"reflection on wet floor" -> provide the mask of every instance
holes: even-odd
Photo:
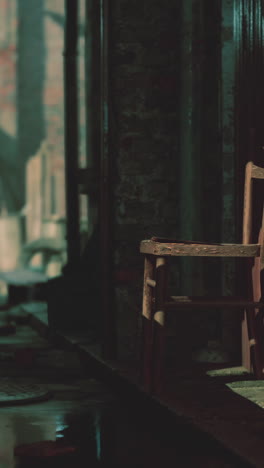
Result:
[[[0,409],[0,468],[8,468],[30,466],[50,466],[54,463],[58,467],[62,462],[64,466],[80,466],[76,462],[80,462],[85,458],[94,464],[100,461],[100,416],[105,406],[109,404],[109,396],[103,396],[101,390],[97,391],[97,395],[94,394],[94,386],[99,387],[94,381],[84,380],[75,385],[59,384],[46,385],[53,393],[53,397],[48,401],[17,406],[4,407]],[[89,386],[93,394],[89,397]],[[88,388],[85,395],[84,386]],[[21,455],[17,458],[15,454]]]
[[[60,350],[43,343],[32,331],[22,327],[13,338],[0,337],[0,391],[4,379],[9,378],[13,382],[23,385],[37,384],[48,390],[52,396],[47,400],[35,403],[0,407],[0,468],[58,468],[125,467],[129,468],[146,467],[157,468],[184,467],[238,467],[247,466],[236,460],[214,442],[178,421],[170,425],[156,414],[142,412],[135,401],[122,400],[91,375],[85,374],[76,353]],[[17,354],[21,356],[20,350],[25,348],[25,343],[30,343],[30,348],[34,344],[34,359],[21,360],[17,358]]]
[[[167,427],[162,426],[157,430],[159,423],[152,418],[148,421],[146,415],[141,416],[131,402],[126,406],[108,393],[103,386],[91,379],[87,379],[71,384],[57,384],[47,385],[53,392],[53,397],[45,402],[1,408],[0,413],[0,468],[57,467],[126,467],[186,467],[239,467],[244,465],[235,463],[214,444],[209,442],[182,425]]]

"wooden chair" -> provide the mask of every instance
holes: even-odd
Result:
[[[264,251],[263,247],[264,225],[263,207],[259,230],[258,243],[251,244],[253,218],[252,211],[254,207],[252,202],[253,184],[253,179],[264,179],[264,169],[250,162],[246,164],[245,177],[243,227],[243,238],[241,244],[208,244],[197,242],[189,242],[158,238],[153,238],[141,241],[140,251],[145,257],[142,314],[143,318],[142,339],[142,356],[141,367],[143,384],[147,392],[158,393],[162,387],[166,316],[168,312],[191,309],[210,307],[221,309],[228,308],[244,311],[244,319],[242,325],[242,365],[253,371],[256,378],[262,379],[264,375],[264,356],[262,339],[264,342],[262,315],[264,304],[261,300],[261,273],[264,268]],[[193,297],[173,296],[167,297],[168,260],[172,257],[185,257],[247,257],[246,263],[248,267],[250,292],[248,297]]]

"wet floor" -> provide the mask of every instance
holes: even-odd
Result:
[[[172,467],[243,467],[242,463],[235,461],[218,446],[189,428],[180,424],[167,425],[155,418],[155,415],[142,414],[132,402],[120,401],[101,384],[93,379],[83,379],[72,382],[42,383],[51,391],[51,398],[47,401],[17,406],[4,407],[0,409],[0,468],[27,467],[100,467]]]
[[[96,383],[97,390],[95,395],[94,391],[95,381],[84,380],[74,383],[47,383],[43,384],[52,394],[47,401],[16,406],[4,407],[0,409],[0,468],[35,466],[88,466],[97,466],[100,461],[100,418],[103,410],[109,403],[109,396],[105,394],[104,398]]]
[[[0,468],[28,468],[61,467],[65,468],[104,467],[134,467],[168,468],[173,467],[239,467],[246,466],[225,451],[213,441],[180,422],[162,419],[158,415],[145,412],[133,401],[120,399],[102,383],[96,380],[81,367],[78,357],[75,353],[54,348],[45,342],[25,327],[21,327],[13,337],[0,337],[0,386],[7,379],[18,385],[25,386],[37,384],[48,392],[47,400],[32,403],[0,407]],[[27,354],[21,359],[27,342],[34,346],[35,352],[34,359],[28,360]]]
[[[127,407],[105,392],[98,383],[86,380],[75,385],[59,384],[47,385],[53,392],[53,396],[49,401],[20,406],[6,407],[0,410],[0,468],[27,467],[91,467],[95,466],[112,467],[177,467],[220,467],[243,466],[232,460],[212,443],[208,442],[181,425],[170,427],[161,427],[159,431],[154,426],[154,421],[149,421],[128,403]],[[83,388],[98,387],[93,394],[87,395]]]

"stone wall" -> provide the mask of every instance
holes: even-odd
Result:
[[[147,1],[138,3],[136,9],[133,2],[116,0],[111,3],[110,44],[110,109],[113,159],[115,164],[114,179],[114,258],[116,282],[115,286],[119,352],[127,357],[132,354],[136,347],[135,332],[137,328],[141,304],[142,274],[143,259],[139,254],[139,241],[152,235],[174,236],[177,232],[178,218],[178,193],[175,175],[178,169],[179,137],[178,127],[179,115],[179,2],[163,1]]]
[[[135,7],[135,3],[127,0],[115,0],[111,2],[110,17],[110,98],[109,107],[111,138],[111,155],[114,166],[113,190],[114,194],[114,240],[115,290],[119,354],[127,357],[132,356],[137,348],[137,334],[140,324],[143,260],[139,253],[139,240],[155,235],[189,239],[201,238],[208,241],[221,241],[223,237],[231,239],[234,234],[232,223],[233,181],[232,112],[233,88],[232,54],[228,50],[232,36],[232,26],[230,22],[230,4],[222,6],[227,10],[222,24],[221,2],[155,0],[142,2]],[[222,293],[222,263],[211,262],[208,268],[204,263],[177,262],[172,271],[172,279],[179,293]],[[218,313],[210,313],[177,316],[177,329],[174,339],[182,341],[185,351],[207,344],[208,339],[222,339],[222,320]],[[181,331],[181,327],[188,327],[188,340]],[[222,52],[222,39],[225,48]]]

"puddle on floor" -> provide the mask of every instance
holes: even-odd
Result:
[[[85,457],[91,466],[100,464],[100,422],[101,416],[109,404],[111,397],[101,393],[87,393],[77,385],[52,384],[48,386],[50,391],[54,393],[54,397],[45,402],[0,408],[0,468],[7,468],[21,467],[57,466],[71,467],[86,466],[80,464]]]
[[[109,393],[103,385],[91,378],[66,383],[55,382],[46,386],[54,394],[50,400],[39,403],[5,407],[0,408],[0,468],[59,468],[124,467],[135,468],[152,466],[152,468],[187,467],[242,467],[230,461],[227,455],[210,443],[180,424],[169,427],[162,422],[155,419],[155,415],[150,416],[140,415],[135,403],[130,401],[125,404]]]
[[[163,421],[159,421],[156,414],[142,414],[134,401],[130,399],[123,403],[98,381],[85,375],[76,353],[52,348],[45,344],[29,330],[21,325],[14,337],[0,337],[0,391],[3,379],[9,378],[20,384],[42,384],[53,396],[46,401],[21,405],[0,407],[0,468],[91,468],[95,467],[106,468],[153,468],[188,467],[205,468],[242,467],[241,462],[230,461],[232,457],[207,438],[176,422],[170,427]],[[21,360],[21,347],[17,354],[18,342],[24,346],[24,342],[31,344],[36,342],[35,358],[31,362]]]

